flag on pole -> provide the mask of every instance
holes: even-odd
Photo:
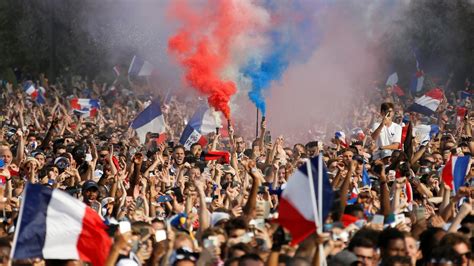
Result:
[[[207,144],[207,141],[204,135],[215,132],[216,128],[222,128],[222,122],[219,113],[211,109],[206,105],[202,105],[195,113],[185,128],[180,138],[180,142],[186,149],[190,148],[192,144],[197,143],[201,144],[203,146]]]
[[[410,88],[412,93],[415,94],[422,91],[423,86],[424,82],[424,73],[421,66],[419,58],[417,54],[416,49],[413,49],[413,54],[415,59],[416,65],[416,71],[413,76],[410,84]]]
[[[444,167],[442,171],[442,179],[444,183],[448,185],[451,189],[456,191],[463,185],[466,174],[469,169],[470,161],[470,156],[454,156],[452,154],[450,158]]]
[[[429,125],[422,124],[415,126],[413,129],[413,134],[419,143],[422,143],[430,140],[439,133],[439,126],[435,124]]]
[[[109,253],[112,241],[106,232],[107,227],[97,213],[83,203],[60,190],[46,187],[41,185],[27,184],[24,197],[21,206],[11,252],[11,258],[16,259],[42,258],[46,259],[79,260],[90,262],[94,265],[104,265]]]
[[[360,128],[354,128],[352,131],[352,138],[357,140],[360,141],[364,141],[365,137],[365,135],[364,131]]]
[[[116,77],[117,79],[120,75],[120,67],[121,66],[117,65],[113,67],[113,70]]]
[[[397,84],[398,82],[398,76],[397,72],[392,72],[394,73],[390,74],[388,78],[387,77],[386,85],[389,86],[393,86]]]
[[[339,140],[342,147],[343,146],[345,148],[349,147],[348,146],[348,142],[347,144],[345,133],[342,131],[338,131],[336,132],[335,133],[335,139]]]
[[[412,78],[410,86],[412,93],[417,94],[415,93],[421,92],[423,87],[424,81],[424,75],[423,71],[418,69]]]
[[[45,91],[44,87],[40,86],[37,89],[34,83],[30,81],[27,81],[23,86],[24,92],[28,95],[29,95],[32,100],[39,104],[44,104],[46,103],[45,98]]]
[[[415,100],[415,101],[408,109],[408,111],[421,113],[422,114],[429,116],[433,115],[437,111],[438,107],[443,99],[444,95],[443,91],[439,88],[434,88],[426,93],[421,97]]]
[[[467,99],[472,97],[472,93],[471,93],[468,91],[461,91],[460,94],[460,98],[463,99]]]
[[[144,143],[146,139],[146,134],[150,132],[151,133],[162,133],[166,131],[166,126],[163,114],[162,113],[160,104],[158,100],[153,100],[149,106],[147,107],[132,121],[131,126],[136,131],[139,138],[142,143]]]
[[[100,104],[99,100],[86,98],[74,98],[70,100],[70,104],[73,111],[75,113],[81,116],[86,117],[94,117],[97,115],[98,111],[100,108]]]
[[[128,71],[128,75],[131,76],[149,76],[153,73],[154,69],[155,69],[153,65],[147,61],[137,56],[134,56],[132,60]]]
[[[306,163],[300,167],[289,179],[280,199],[279,212],[278,219],[280,224],[292,233],[292,244],[297,244],[316,231],[315,220],[316,219],[313,208],[311,191],[313,191],[318,194],[318,178],[321,178],[323,183],[322,190],[323,192],[321,196],[322,200],[322,211],[318,211],[323,214],[323,222],[329,213],[331,207],[333,196],[333,191],[329,181],[326,167],[323,164],[322,176],[318,177],[318,160],[323,158],[321,156],[317,156],[306,162],[311,164],[314,190],[311,189]],[[317,198],[319,195],[313,195]]]

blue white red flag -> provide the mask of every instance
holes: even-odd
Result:
[[[219,113],[211,109],[207,105],[203,105],[198,108],[181,135],[180,142],[186,149],[190,148],[192,144],[197,143],[201,144],[203,146],[207,145],[207,141],[205,135],[215,131],[217,127],[221,129],[222,125]]]
[[[343,146],[345,148],[349,147],[348,146],[348,142],[347,144],[345,133],[342,131],[338,131],[336,132],[335,133],[335,139],[339,140],[342,147]]]
[[[35,258],[70,260],[79,260],[90,262],[94,265],[104,265],[109,253],[112,241],[106,232],[107,227],[97,213],[93,209],[59,189],[51,189],[45,186],[32,184],[27,184],[20,210],[11,253],[11,257],[16,260]]]
[[[292,244],[296,244],[302,241],[316,230],[314,210],[312,204],[310,181],[308,177],[306,162],[290,177],[280,199],[279,214],[278,219],[280,224],[288,230],[292,236]],[[333,196],[333,190],[330,184],[326,168],[323,164],[322,175],[323,186],[322,191],[322,207],[323,221],[325,220],[332,206]],[[318,160],[322,160],[321,156],[315,156],[308,162],[312,164],[312,173],[315,196],[318,200]]]
[[[162,113],[160,104],[158,100],[153,100],[149,106],[148,106],[132,121],[131,126],[136,131],[139,138],[142,143],[145,143],[146,139],[146,133],[164,133],[166,130],[166,126],[163,114]]]
[[[37,89],[35,85],[33,82],[29,81],[23,85],[24,92],[28,95],[29,95],[31,99],[39,104],[44,104],[46,103],[45,98],[45,91],[44,87],[39,86]]]
[[[389,86],[393,86],[397,84],[398,82],[398,76],[397,72],[392,72],[394,73],[390,74],[388,78],[387,77],[386,85]]]
[[[461,91],[460,94],[460,98],[463,99],[471,98],[473,96],[472,93],[471,93],[468,91]]]
[[[450,187],[452,191],[456,191],[464,184],[464,180],[468,170],[469,170],[470,161],[471,157],[469,156],[452,156],[452,154],[450,158],[444,167],[442,171],[442,181]]]
[[[439,88],[434,88],[421,97],[415,100],[415,103],[411,105],[408,109],[408,111],[416,112],[429,116],[433,115],[437,110],[444,97],[444,95],[443,91]]]
[[[94,117],[97,115],[98,111],[100,108],[100,104],[99,100],[92,99],[86,98],[74,98],[70,100],[71,109],[72,108],[74,112],[75,113],[84,117]]]
[[[421,143],[425,142],[430,140],[439,133],[439,126],[435,124],[429,125],[428,125],[421,124],[414,127],[413,128],[413,134],[417,140]]]
[[[147,61],[137,56],[134,56],[131,62],[128,72],[129,76],[151,76],[155,69],[153,65]]]
[[[416,93],[421,92],[423,87],[424,81],[424,74],[422,70],[417,70],[413,77],[412,78],[410,86],[412,93]]]

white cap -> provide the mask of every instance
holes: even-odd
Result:
[[[214,226],[221,221],[230,219],[230,215],[228,213],[222,212],[213,212],[211,216],[211,226]]]

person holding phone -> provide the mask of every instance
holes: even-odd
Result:
[[[383,118],[382,123],[375,123],[372,129],[372,133],[371,135],[372,139],[376,141],[377,146],[380,151],[385,150],[396,150],[400,149],[400,145],[402,136],[402,127],[392,121],[394,114],[394,107],[393,103],[386,102],[381,104],[381,108],[380,113]]]

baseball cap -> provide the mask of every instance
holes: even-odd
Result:
[[[355,265],[355,263],[359,262],[357,256],[353,253],[347,250],[343,250],[337,254],[329,261],[329,265],[335,265],[342,266],[351,265]]]
[[[84,191],[88,190],[92,188],[96,188],[98,191],[99,187],[95,181],[91,180],[87,180],[83,185],[82,187],[82,191]]]

